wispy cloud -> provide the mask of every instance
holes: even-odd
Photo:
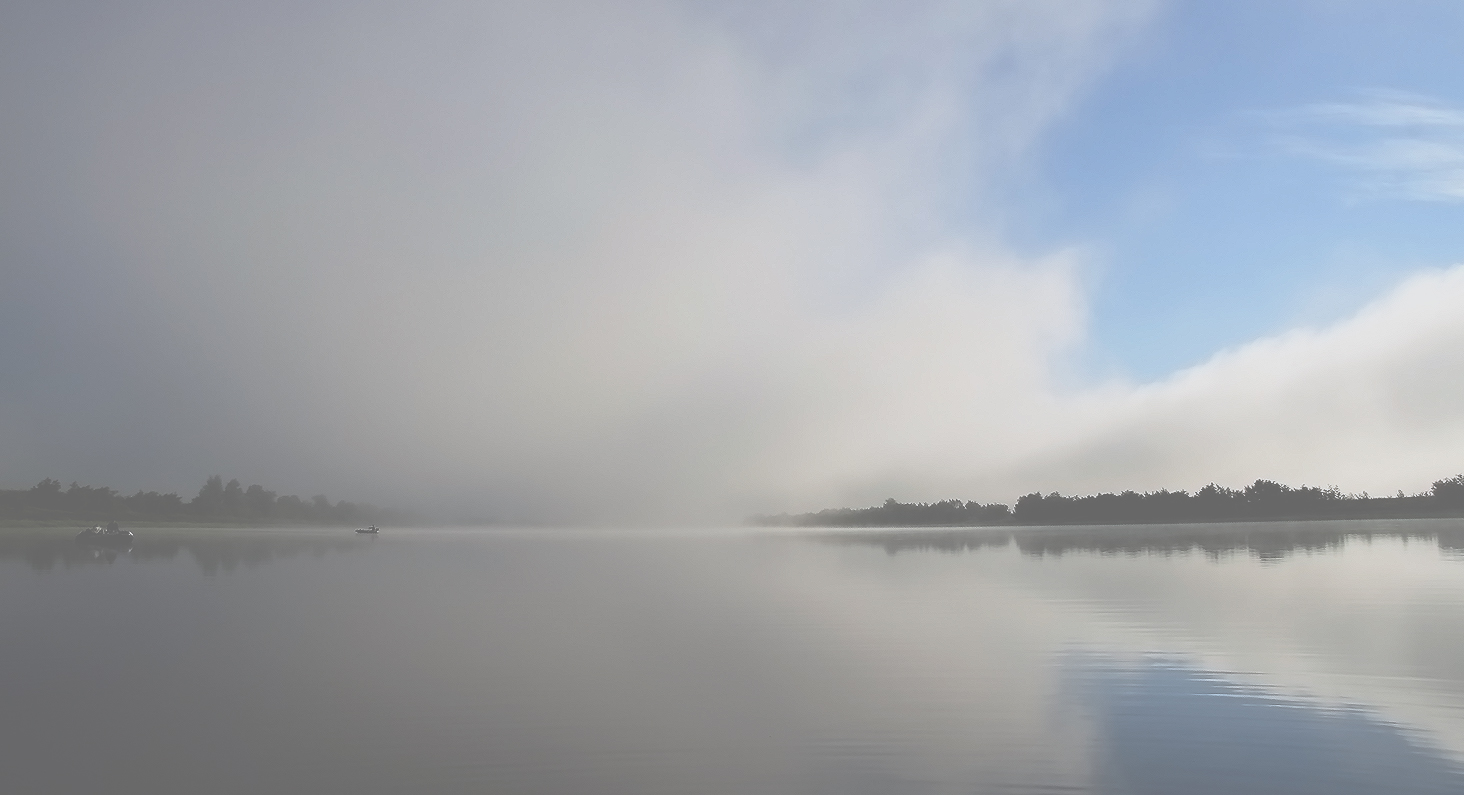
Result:
[[[1349,170],[1358,176],[1357,187],[1371,196],[1426,201],[1464,201],[1464,110],[1428,97],[1394,92],[1372,92],[1359,101],[1319,103],[1268,116],[1282,131],[1277,141],[1287,153],[1318,159]]]

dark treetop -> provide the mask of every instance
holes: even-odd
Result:
[[[237,479],[225,484],[219,475],[208,478],[196,497],[185,502],[177,493],[139,492],[130,496],[123,496],[111,488],[82,486],[74,482],[64,490],[58,481],[49,478],[26,490],[0,490],[0,520],[106,522],[114,519],[125,522],[178,522],[342,525],[400,523],[407,518],[403,514],[365,504],[342,501],[333,503],[321,494],[307,500],[293,495],[280,496],[256,484],[244,489]]]
[[[839,508],[810,513],[753,516],[750,523],[766,526],[889,527],[1086,524],[1124,524],[1325,519],[1374,519],[1464,517],[1464,474],[1437,481],[1428,492],[1407,496],[1400,492],[1390,497],[1344,494],[1335,487],[1292,487],[1262,479],[1240,490],[1210,484],[1192,494],[1182,491],[1104,493],[1079,497],[1034,493],[1021,497],[1012,509],[1004,504],[982,504],[952,499],[934,503],[901,503],[889,498],[880,506],[859,509]]]

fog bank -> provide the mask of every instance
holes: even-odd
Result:
[[[376,5],[259,3],[237,9],[155,1],[122,9],[15,4],[0,12],[0,44],[15,66],[0,73],[9,118],[0,152],[0,367],[0,481],[14,488],[46,478],[189,492],[214,471],[280,489],[513,521],[726,521],[750,512],[946,497],[1005,502],[1026,491],[1180,487],[1264,477],[1379,491],[1418,488],[1453,469],[1464,416],[1457,399],[1464,275],[1424,274],[1337,327],[1261,340],[1155,384],[1073,384],[1062,364],[1081,351],[1093,264],[1080,241],[1056,241],[1035,256],[1006,243],[1007,199],[1023,189],[1028,154],[1151,17],[1151,3],[685,4],[671,2]]]

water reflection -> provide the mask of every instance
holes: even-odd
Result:
[[[0,561],[21,560],[37,571],[78,566],[113,564],[120,560],[147,561],[167,561],[184,553],[208,574],[232,570],[241,566],[249,567],[301,555],[313,555],[361,549],[375,537],[358,538],[352,533],[317,529],[246,529],[224,528],[196,529],[143,529],[132,539],[78,539],[75,530],[54,528],[18,528],[0,530]]]
[[[1447,559],[1459,523],[997,529],[764,535],[421,531],[365,539],[347,531],[177,530],[144,532],[108,566],[63,531],[0,535],[0,608],[0,700],[17,719],[0,722],[0,790],[34,793],[109,792],[210,793],[593,792],[599,795],[794,793],[1252,793],[1464,792],[1464,568]],[[48,576],[2,576],[28,564],[55,572]],[[197,569],[237,571],[229,577],[199,577]]]
[[[1079,701],[1091,711],[1098,724],[1094,789],[1104,793],[1220,795],[1224,793],[1312,793],[1334,795],[1457,793],[1464,789],[1464,776],[1455,762],[1400,727],[1357,705],[1331,706],[1230,683],[1224,676],[1177,660],[1154,658],[1132,663],[1079,653],[1068,660],[1069,676]]]
[[[1249,554],[1264,560],[1279,560],[1291,554],[1335,551],[1350,539],[1368,542],[1376,538],[1395,538],[1410,541],[1436,542],[1440,550],[1454,557],[1464,554],[1464,521],[1455,519],[1372,521],[1232,523],[1172,525],[1136,525],[1005,528],[961,528],[822,531],[807,536],[834,543],[878,546],[893,554],[924,551],[965,552],[1013,545],[1025,555],[1040,557],[1082,552],[1112,555],[1164,555],[1201,553],[1213,559],[1232,554]]]

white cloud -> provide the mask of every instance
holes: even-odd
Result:
[[[1235,487],[1263,477],[1293,484],[1338,484],[1346,490],[1381,493],[1425,491],[1433,480],[1464,470],[1464,319],[1464,265],[1416,274],[1351,318],[1322,329],[1300,329],[1225,352],[1161,382],[1136,388],[1117,387],[1077,397],[1071,409],[1083,441],[1046,451],[1028,473],[1043,472],[1049,480],[1079,492],[1105,488],[1195,488],[1212,481]]]

